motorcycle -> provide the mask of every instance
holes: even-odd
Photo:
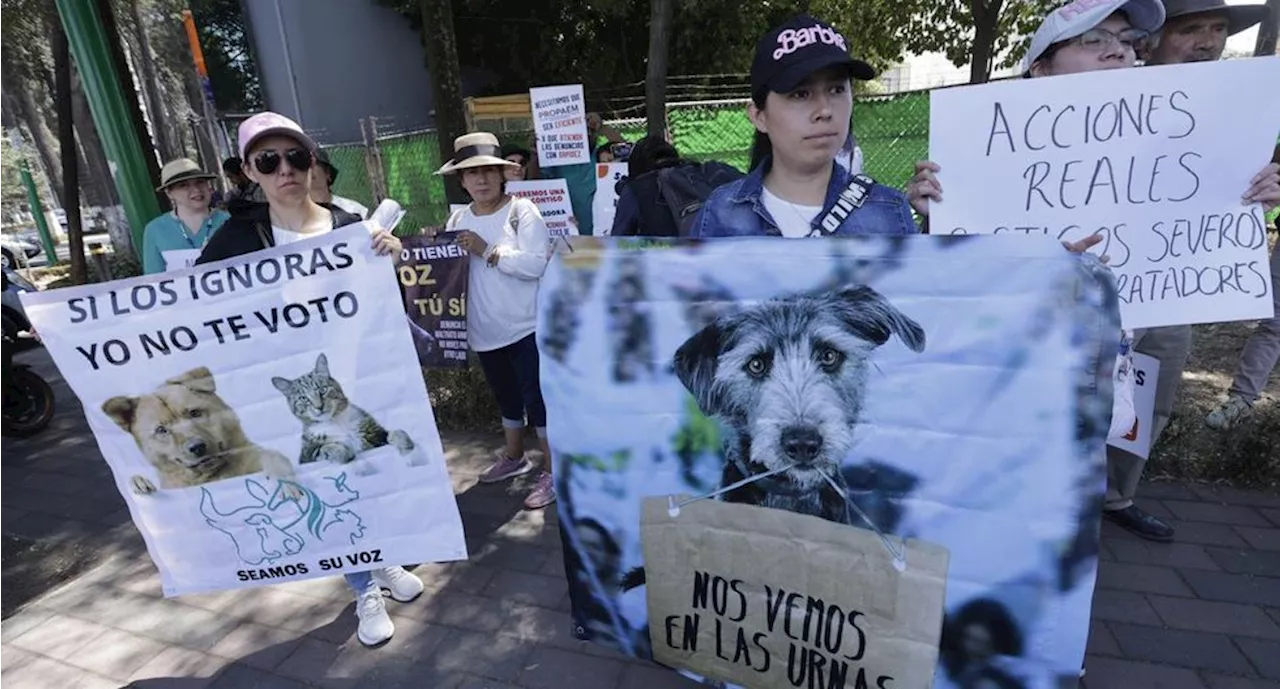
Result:
[[[3,357],[0,373],[0,384],[3,388],[2,411],[0,431],[4,436],[29,437],[43,430],[50,422],[54,414],[54,393],[52,387],[26,364],[15,364],[13,360],[19,339],[37,339],[33,333],[5,327],[3,334],[3,341],[0,345]],[[8,275],[3,278],[4,288],[8,289]]]

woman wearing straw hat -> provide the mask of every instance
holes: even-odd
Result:
[[[542,218],[533,202],[505,194],[504,172],[519,165],[503,158],[496,136],[478,131],[455,139],[455,156],[436,174],[456,174],[473,202],[451,215],[444,230],[457,231],[456,243],[472,255],[468,286],[467,321],[469,345],[478,355],[485,377],[499,405],[506,446],[479,481],[492,484],[534,471],[534,465],[525,456],[523,438],[526,421],[535,428],[544,457],[544,468],[524,505],[530,509],[541,509],[556,500],[551,475],[551,457],[546,435],[546,412],[540,390],[538,353],[535,335],[537,292],[549,257],[550,237]]]
[[[144,230],[143,255],[144,273],[151,274],[186,267],[196,259],[211,236],[231,216],[225,211],[211,209],[211,181],[216,176],[202,170],[197,163],[188,158],[178,158],[164,165],[161,171],[161,183],[157,189],[168,196],[173,210],[150,221]]]

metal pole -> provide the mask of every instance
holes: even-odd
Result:
[[[117,186],[134,239],[135,250],[141,250],[145,225],[160,213],[142,146],[132,125],[132,119],[126,103],[120,75],[116,74],[108,45],[108,37],[94,3],[77,0],[55,0],[76,64],[79,69],[86,96]]]
[[[27,192],[28,204],[33,215],[49,265],[57,265],[56,251],[39,197],[34,180],[31,174],[26,160],[22,159],[19,163],[21,180]]]

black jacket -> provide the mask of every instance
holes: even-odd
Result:
[[[227,220],[209,239],[196,263],[198,265],[243,255],[274,246],[274,239],[271,227],[268,204],[263,203],[242,207]],[[360,217],[328,204],[320,204],[332,213],[334,229],[361,221]]]

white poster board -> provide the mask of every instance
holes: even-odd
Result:
[[[554,240],[560,238],[579,234],[576,223],[573,219],[573,211],[569,198],[567,182],[562,179],[511,181],[506,183],[506,191],[512,195],[528,199],[536,205],[546,224],[549,236]]]
[[[613,226],[619,194],[619,185],[626,182],[629,167],[627,163],[597,163],[596,168],[596,191],[593,201],[593,225],[595,236],[607,236],[611,234]]]
[[[192,267],[202,252],[202,249],[180,249],[161,252],[165,263],[165,271],[171,271]]]
[[[409,330],[392,257],[374,255],[365,222],[310,239],[188,269],[87,286],[23,294],[25,309],[64,378],[83,404],[87,421],[114,476],[100,487],[120,490],[159,570],[165,596],[258,586],[399,565],[466,559],[466,545],[443,450]]]
[[[592,162],[586,120],[586,111],[582,84],[531,88],[530,96],[533,113],[539,167],[543,168],[588,163]]]
[[[1160,365],[1159,360],[1153,357],[1135,352],[1133,356],[1134,394],[1134,408],[1137,419],[1134,429],[1126,436],[1109,441],[1109,445],[1132,453],[1144,459],[1148,458],[1151,447],[1156,389]]]
[[[1251,59],[1102,71],[937,90],[931,94],[930,158],[939,165],[945,200],[930,207],[932,234],[1041,234],[1074,241],[1098,232],[1104,239],[1093,251],[1107,255],[1117,279],[1124,327],[1131,329],[1170,325],[1267,318],[1273,315],[1264,218],[1260,205],[1240,202],[1253,177],[1269,162],[1280,126],[1280,89],[1262,86],[1280,84],[1280,58]]]

